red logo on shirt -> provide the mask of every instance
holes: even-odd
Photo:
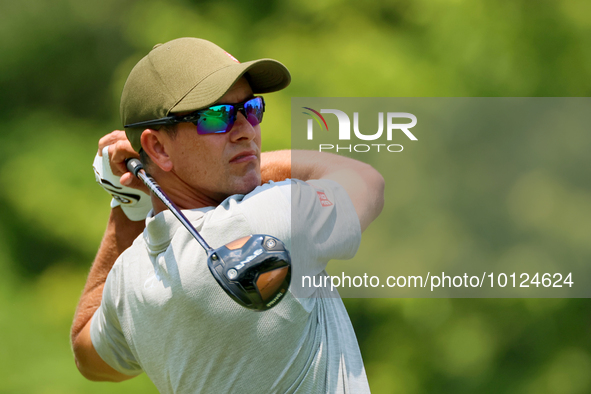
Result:
[[[317,191],[321,205],[324,207],[332,206],[333,204],[328,198],[324,192],[322,191]]]

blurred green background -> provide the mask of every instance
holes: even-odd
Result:
[[[153,393],[157,392],[145,375],[120,384],[87,382],[76,371],[69,345],[69,330],[74,310],[106,223],[109,197],[95,185],[91,164],[99,137],[119,127],[118,102],[123,83],[132,66],[155,44],[185,35],[211,39],[242,61],[263,57],[277,58],[289,67],[294,81],[287,90],[267,96],[268,110],[263,127],[263,149],[269,150],[289,147],[290,96],[588,96],[591,91],[591,2],[578,0],[473,2],[458,0],[343,1],[339,0],[237,1],[35,0],[2,3],[0,18],[0,116],[4,124],[0,139],[0,279],[0,393]],[[591,393],[591,304],[585,299],[345,299],[358,337],[373,393]],[[590,198],[565,178],[560,190],[575,190],[582,199]]]

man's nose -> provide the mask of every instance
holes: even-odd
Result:
[[[236,141],[244,139],[249,140],[254,139],[256,132],[254,128],[246,118],[241,111],[237,115],[236,120],[230,132],[230,138],[232,141]]]

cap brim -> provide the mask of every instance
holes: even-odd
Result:
[[[248,79],[254,94],[267,93],[280,90],[288,86],[291,80],[290,74],[286,67],[278,61],[271,59],[262,59],[238,64],[225,67],[211,74],[202,80],[194,87],[167,112],[172,113],[193,111],[213,105],[220,100],[232,86],[239,79],[245,74],[248,74]]]

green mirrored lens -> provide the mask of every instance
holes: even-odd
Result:
[[[200,113],[197,125],[197,132],[200,134],[223,133],[231,129],[233,122],[234,107],[231,105],[220,105],[211,107]]]
[[[237,110],[240,110],[245,116],[248,122],[253,126],[258,125],[262,120],[264,109],[264,100],[260,97],[256,97],[243,103],[218,105],[210,107],[204,110],[198,112],[198,120],[192,122],[196,124],[198,134],[224,133],[230,131],[236,119]]]

